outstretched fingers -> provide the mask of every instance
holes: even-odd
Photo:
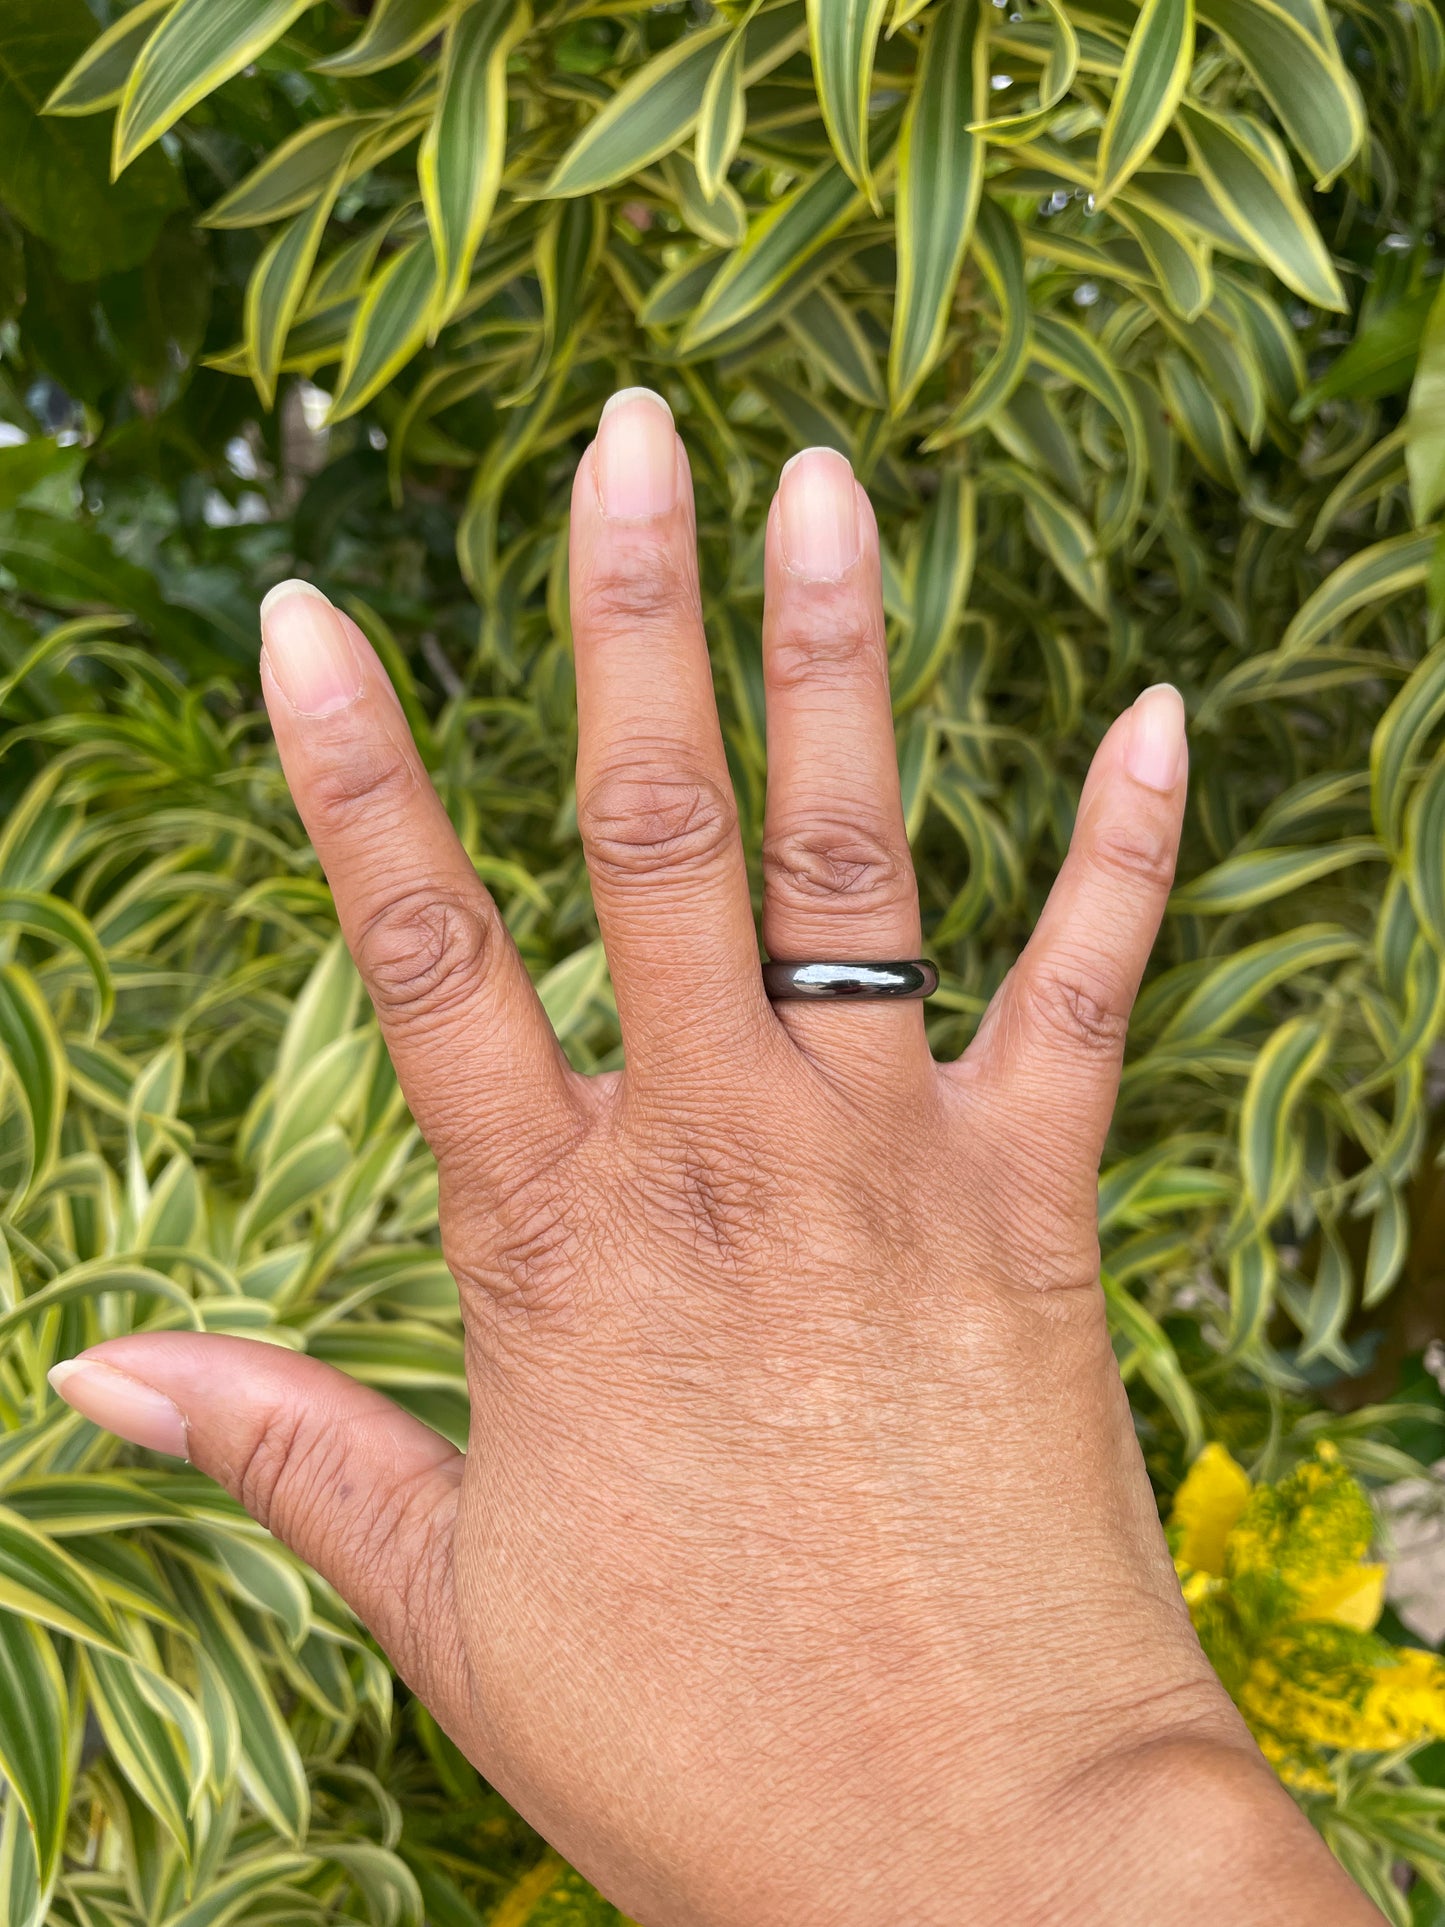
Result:
[[[1000,990],[955,1074],[1001,1109],[1007,1130],[1034,1168],[1052,1165],[1092,1184],[1114,1110],[1130,1013],[1172,886],[1185,801],[1188,764],[1183,703],[1171,685],[1148,689],[1106,734],[1086,779],[1069,852],[1029,944]]]
[[[464,1457],[446,1440],[375,1392],[320,1361],[257,1340],[172,1331],[110,1339],[53,1369],[54,1390],[82,1415],[133,1444],[189,1460],[219,1483],[258,1521],[328,1580],[376,1636],[398,1669],[443,1719],[466,1703],[466,1663],[455,1635],[451,1548]]]
[[[509,934],[464,850],[427,775],[384,669],[357,627],[307,583],[288,582],[271,591],[263,606],[262,684],[288,783],[334,894],[343,932],[374,1005],[408,1102],[433,1149],[444,1159],[450,1148],[524,1160],[569,1124],[575,1103],[567,1065]]]

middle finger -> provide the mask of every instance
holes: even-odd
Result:
[[[571,532],[571,590],[579,712],[578,817],[615,989],[631,1075],[703,1062],[711,1071],[768,1023],[747,879],[702,624],[690,474],[667,404],[649,390],[631,390],[613,398],[577,474]]]

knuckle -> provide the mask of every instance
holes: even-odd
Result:
[[[1100,1260],[1099,1241],[1081,1223],[1062,1226],[1057,1223],[1039,1225],[1019,1239],[1013,1252],[1010,1280],[1028,1291],[1077,1302],[1083,1307],[1091,1307],[1098,1292]]]
[[[881,673],[883,658],[881,627],[849,598],[841,603],[824,595],[810,596],[805,606],[791,617],[786,627],[771,635],[765,657],[766,680],[777,692],[814,684],[830,676],[850,676],[864,668]]]
[[[915,900],[916,887],[911,860],[903,840],[853,824],[819,821],[771,833],[765,837],[762,855],[765,886],[775,901],[788,906],[859,908],[889,910],[910,908]]]
[[[489,1305],[497,1315],[515,1316],[525,1326],[568,1315],[577,1297],[579,1283],[595,1272],[591,1219],[581,1207],[571,1153],[559,1150],[538,1158],[526,1174],[497,1189],[488,1200],[484,1224],[469,1225],[443,1215],[442,1250],[466,1303]]]
[[[750,1260],[766,1242],[765,1188],[757,1172],[744,1163],[710,1158],[691,1145],[684,1151],[676,1187],[676,1215],[689,1242],[698,1250],[736,1260]]]
[[[418,891],[390,902],[370,919],[355,942],[356,962],[381,1017],[395,1021],[443,1015],[461,1005],[475,992],[485,975],[493,938],[492,920],[474,904]]]
[[[285,1537],[284,1515],[296,1515],[298,1468],[306,1467],[303,1480],[308,1487],[317,1483],[316,1442],[305,1437],[303,1413],[277,1408],[266,1412],[260,1427],[227,1482],[238,1502],[264,1528]]]
[[[589,581],[585,605],[587,626],[601,639],[676,626],[681,619],[700,619],[699,600],[694,571],[668,542],[634,542],[625,545],[608,566],[598,568]]]
[[[1113,824],[1099,832],[1092,849],[1093,860],[1108,877],[1131,883],[1142,883],[1154,891],[1167,891],[1173,880],[1176,858],[1176,840],[1163,830],[1155,830],[1145,822]]]
[[[1051,1036],[1072,1050],[1114,1058],[1122,1052],[1128,1025],[1128,1011],[1102,976],[1079,960],[1062,960],[1038,967],[1024,975],[1021,986],[1032,1018]]]
[[[361,816],[373,820],[378,813],[399,811],[416,788],[414,771],[404,752],[389,741],[366,741],[349,744],[345,755],[323,764],[310,778],[308,802],[312,833],[324,835],[351,828]]]
[[[647,777],[616,769],[599,778],[579,805],[578,822],[590,867],[610,880],[625,880],[662,870],[685,871],[708,865],[729,848],[738,827],[733,799],[710,779]]]
[[[547,1199],[534,1199],[526,1212],[513,1214],[497,1240],[487,1268],[486,1282],[493,1300],[531,1311],[545,1308],[564,1293],[585,1266],[585,1240],[580,1229],[573,1199],[558,1196]]]
[[[777,1176],[764,1152],[739,1133],[709,1134],[698,1122],[679,1117],[660,1123],[660,1135],[650,1154],[640,1159],[635,1172],[640,1208],[647,1223],[682,1252],[727,1275],[766,1275],[778,1253]]]

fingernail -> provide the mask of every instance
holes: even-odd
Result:
[[[1127,771],[1139,783],[1163,793],[1174,789],[1183,776],[1186,756],[1184,703],[1177,689],[1168,683],[1153,685],[1138,697],[1130,713],[1130,731],[1125,760]]]
[[[857,560],[861,549],[856,481],[847,458],[829,447],[809,448],[791,459],[783,469],[779,487],[782,550],[792,573],[809,580],[839,579]]]
[[[47,1374],[53,1390],[75,1410],[102,1428],[138,1446],[183,1459],[188,1457],[186,1425],[178,1408],[162,1393],[121,1371],[95,1360],[81,1358],[59,1363]]]
[[[351,703],[361,691],[361,667],[339,613],[321,592],[302,580],[288,580],[270,590],[260,608],[266,662],[276,683],[296,711],[307,716],[323,716]]]
[[[645,520],[671,511],[677,499],[677,439],[671,410],[663,397],[646,388],[630,388],[613,395],[604,408],[599,425],[595,455],[597,482],[603,513],[613,520]]]

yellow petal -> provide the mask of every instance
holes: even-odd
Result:
[[[1218,1589],[1219,1582],[1216,1576],[1202,1570],[1185,1568],[1181,1573],[1182,1589],[1186,1603],[1193,1607],[1200,1604]]]
[[[1170,1520],[1170,1536],[1176,1560],[1184,1566],[1220,1575],[1224,1572],[1224,1543],[1247,1503],[1251,1489],[1249,1477],[1223,1446],[1210,1442],[1199,1454],[1176,1493]]]
[[[1370,1631],[1375,1625],[1383,1608],[1388,1567],[1383,1564],[1359,1564],[1336,1573],[1325,1575],[1301,1590],[1300,1617],[1309,1620],[1325,1620],[1363,1632]]]
[[[1379,1667],[1359,1720],[1366,1735],[1354,1743],[1362,1749],[1383,1750],[1402,1744],[1410,1744],[1428,1735],[1440,1736],[1445,1730],[1445,1668],[1436,1654],[1404,1647],[1396,1652],[1394,1664]]]

